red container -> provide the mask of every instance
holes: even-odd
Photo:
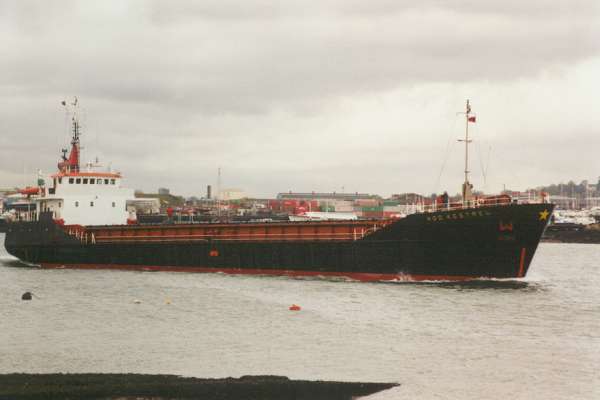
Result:
[[[276,211],[280,211],[281,209],[281,202],[278,200],[268,200],[267,207],[272,210]]]
[[[362,213],[362,217],[365,218],[383,218],[384,216],[384,215],[383,211],[363,211]]]
[[[304,207],[300,206],[298,207],[296,207],[294,211],[294,214],[299,215],[305,214],[304,213],[308,210]]]

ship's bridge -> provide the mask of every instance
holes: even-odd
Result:
[[[90,225],[125,224],[131,216],[127,208],[127,201],[134,198],[133,190],[121,186],[122,178],[121,173],[88,171],[90,172],[60,172],[51,176],[51,187],[40,187],[39,195],[32,198],[36,205],[35,209],[36,213],[45,212],[51,212],[55,220],[61,220],[66,224]]]
[[[122,177],[120,173],[104,172],[75,172],[71,173],[65,172],[61,172],[51,176],[53,185],[48,189],[49,195],[58,195],[64,193],[70,193],[89,192],[90,190],[108,192],[120,187]]]

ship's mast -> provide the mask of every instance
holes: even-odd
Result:
[[[77,111],[78,111],[77,106],[78,100],[76,96],[72,104],[73,108],[73,116],[72,121],[73,125],[72,130],[73,135],[71,143],[72,147],[71,154],[73,162],[71,168],[76,170],[73,172],[79,172],[80,168],[80,141],[79,137],[80,133],[80,126]],[[73,152],[76,151],[76,157],[73,157]]]
[[[69,104],[71,106],[72,120],[72,129],[71,150],[68,158],[66,157],[67,149],[62,149],[62,162],[59,163],[58,167],[61,172],[74,172],[76,173],[80,171],[80,125],[77,113],[77,105],[78,101],[76,97],[75,97],[73,102]],[[68,108],[66,101],[62,101],[62,105]]]
[[[463,206],[467,206],[472,198],[472,185],[469,181],[469,144],[473,141],[469,139],[469,122],[474,122],[474,117],[471,117],[471,109],[469,99],[466,102],[465,123],[465,139],[459,139],[459,141],[465,143],[465,167],[464,172],[465,178],[462,187]]]

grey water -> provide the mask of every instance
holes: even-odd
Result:
[[[527,277],[521,280],[448,283],[394,284],[182,273],[72,270],[46,270],[23,266],[0,247],[0,373],[105,372],[162,373],[201,377],[236,377],[249,374],[276,374],[298,379],[399,382],[401,386],[372,396],[368,399],[600,399],[600,245],[541,244]],[[21,301],[22,292],[33,291],[33,301]],[[290,304],[300,304],[302,311],[289,311]]]

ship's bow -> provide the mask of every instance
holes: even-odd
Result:
[[[370,262],[375,263],[382,258],[380,269],[393,264],[393,273],[413,279],[454,280],[485,278],[520,278],[526,275],[542,235],[550,219],[554,206],[550,204],[507,204],[463,209],[441,210],[412,215],[397,221],[371,235],[367,240],[382,247],[394,245],[398,251],[384,259],[375,253]]]
[[[526,204],[513,206],[508,210],[499,210],[500,219],[498,227],[499,233],[504,233],[504,236],[513,239],[519,253],[519,262],[516,277],[522,277],[526,275],[544,231],[549,223],[554,208],[554,204]],[[510,231],[511,225],[512,221],[512,232]],[[502,238],[501,234],[498,239]]]

